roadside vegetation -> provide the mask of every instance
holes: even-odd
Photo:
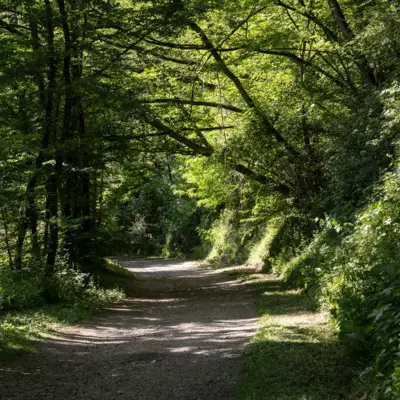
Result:
[[[316,310],[312,300],[297,289],[289,289],[278,275],[262,274],[252,268],[234,271],[232,275],[254,288],[257,309],[261,317],[258,331],[247,347],[245,353],[245,372],[237,398],[241,400],[262,399],[291,400],[334,400],[343,399],[352,400],[373,399],[372,385],[358,378],[363,371],[362,361],[355,362],[344,345],[338,338],[336,329],[330,324],[328,314]]]
[[[114,285],[104,285],[105,257],[117,254],[198,258],[209,264],[254,264],[265,273],[277,273],[292,290],[301,290],[315,307],[328,315],[336,335],[357,367],[361,361],[363,382],[373,382],[373,395],[395,399],[400,397],[400,195],[399,182],[400,64],[400,6],[396,0],[242,0],[234,1],[174,0],[135,1],[45,0],[0,0],[0,309],[3,314],[70,304],[80,309],[97,308],[121,297]],[[4,332],[19,324],[8,319]]]
[[[96,283],[92,277],[76,271],[64,269],[57,277],[58,290],[59,296],[56,302],[48,303],[42,295],[40,284],[34,285],[34,278],[29,276],[24,279],[19,279],[14,282],[13,286],[7,287],[3,280],[2,293],[2,306],[3,312],[0,318],[0,359],[7,359],[12,358],[24,352],[35,350],[35,341],[53,333],[58,329],[84,320],[98,310],[112,305],[122,300],[125,296],[125,289],[129,288],[134,278],[134,274],[123,268],[116,263],[106,259],[106,265],[101,274],[96,277],[100,281]]]

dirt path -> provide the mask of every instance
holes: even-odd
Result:
[[[103,313],[82,326],[63,331],[56,336],[39,344],[37,352],[25,356],[20,359],[0,365],[0,399],[62,399],[86,400],[99,399],[171,400],[176,399],[233,400],[243,366],[242,353],[245,345],[256,330],[258,316],[252,306],[252,292],[249,286],[234,280],[223,271],[213,271],[197,270],[193,263],[154,260],[140,261],[120,260],[123,265],[138,275],[136,297],[127,299],[124,303]]]

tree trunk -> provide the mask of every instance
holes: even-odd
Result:
[[[57,192],[58,186],[57,182],[58,180],[59,170],[61,167],[62,162],[61,157],[57,157],[56,164],[55,168],[50,175],[48,179],[47,190],[47,200],[49,207],[49,230],[48,251],[46,263],[46,269],[45,273],[47,278],[51,277],[53,275],[58,246],[58,196]]]
[[[16,250],[16,254],[14,263],[17,270],[22,269],[23,249],[27,231],[30,223],[30,218],[35,207],[34,198],[35,194],[35,190],[37,179],[37,171],[35,171],[28,181],[26,191],[26,198],[27,204],[24,211],[19,223],[18,235],[17,239]],[[36,160],[35,165],[36,166],[38,165],[41,158],[42,153],[40,153]],[[41,160],[40,165],[41,167]]]
[[[47,247],[46,276],[49,277],[53,274],[56,256],[58,248],[58,196],[57,192],[58,186],[58,177],[62,162],[61,157],[55,154],[55,168],[51,171],[47,181],[46,206],[46,229],[45,234]],[[45,106],[45,112],[44,137],[46,141],[46,147],[48,147],[53,129],[53,111],[54,95],[56,88],[56,75],[57,71],[56,62],[54,51],[54,37],[53,14],[53,10],[49,0],[45,0],[47,35],[47,42],[49,49],[49,53],[48,62],[49,66],[48,75],[48,90],[46,91]]]
[[[355,38],[355,35],[347,21],[343,12],[342,8],[337,0],[327,0],[328,7],[330,8],[333,18],[337,26],[345,39],[345,41],[349,41]],[[379,86],[373,70],[368,66],[368,61],[364,55],[354,52],[355,62],[359,70],[361,75],[364,82],[365,83],[371,86]]]
[[[36,68],[35,77],[37,84],[40,103],[44,110],[45,116],[43,121],[42,132],[41,149],[35,161],[35,171],[29,179],[27,184],[26,193],[27,205],[23,216],[20,222],[17,241],[15,263],[16,269],[21,269],[22,265],[23,247],[27,231],[30,226],[32,237],[32,249],[35,254],[40,253],[39,243],[37,235],[38,214],[35,202],[35,192],[39,171],[42,167],[45,159],[44,153],[49,147],[52,125],[53,101],[55,88],[56,70],[56,64],[53,47],[54,37],[53,20],[52,9],[49,0],[45,0],[47,29],[47,43],[49,48],[48,65],[48,88],[46,89],[44,80],[40,71],[43,68]],[[31,8],[29,20],[32,48],[33,52],[40,52],[41,49],[36,18]]]
[[[11,268],[13,267],[13,263],[12,254],[9,237],[9,232],[6,213],[5,213],[4,209],[1,209],[1,214],[3,222],[4,232],[4,237],[6,246],[7,254],[9,259],[9,263]]]

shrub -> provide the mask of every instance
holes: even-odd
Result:
[[[247,265],[256,267],[261,268],[263,272],[271,272],[272,267],[271,256],[270,258],[271,245],[277,234],[282,224],[281,220],[277,218],[273,218],[266,222],[264,231],[259,240],[255,242],[251,248],[249,256],[246,262]]]
[[[9,309],[21,309],[38,305],[43,303],[42,290],[42,276],[32,269],[26,269],[20,272],[14,270],[10,270],[9,266],[0,266],[0,310]]]
[[[102,307],[118,301],[123,297],[123,293],[117,289],[105,289],[101,288],[95,283],[94,279],[91,275],[69,268],[64,267],[57,270],[53,278],[52,283],[54,289],[58,296],[59,301],[64,304],[72,306],[77,306],[89,308],[100,308]]]
[[[354,349],[368,351],[372,357],[372,365],[369,370],[380,381],[388,396],[396,398],[400,395],[400,240],[400,176],[396,173],[387,173],[380,188],[376,191],[374,200],[356,215],[354,224],[341,224],[333,219],[326,218],[321,229],[308,246],[297,245],[298,250],[290,253],[294,255],[282,270],[282,261],[274,267],[289,280],[295,277],[296,283],[319,299],[321,306],[330,312],[341,333],[342,338]]]
[[[49,280],[45,280],[43,274],[39,272],[43,269],[34,264],[29,265],[21,271],[12,270],[8,267],[0,267],[0,309],[4,310],[32,308],[44,304],[50,290],[55,296],[52,300],[67,306],[72,307],[100,308],[120,300],[123,296],[123,292],[118,289],[103,289],[96,283],[92,275],[88,273],[84,273],[69,266],[60,259],[53,277]]]

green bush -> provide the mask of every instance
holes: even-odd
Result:
[[[311,241],[316,228],[315,222],[305,217],[294,215],[290,215],[282,219],[274,237],[270,242],[268,256],[264,261],[272,266],[274,271],[279,273],[282,275],[287,275],[287,264],[300,253],[301,253],[308,243]]]
[[[9,309],[21,309],[36,306],[43,303],[42,290],[43,292],[42,283],[42,276],[35,271],[29,270],[25,270],[18,272],[14,270],[10,270],[9,266],[0,266],[0,310]]]
[[[270,258],[271,245],[277,234],[283,222],[278,218],[272,218],[265,223],[265,229],[259,240],[255,242],[251,248],[249,256],[246,262],[247,265],[262,269],[263,272],[271,272],[272,267],[271,256]]]
[[[279,253],[274,268],[279,272],[283,272],[287,280],[295,279],[295,283],[312,293],[319,301],[321,306],[330,312],[341,333],[341,337],[350,345],[352,349],[368,351],[373,361],[370,370],[380,382],[388,395],[397,398],[400,394],[400,217],[400,176],[396,173],[386,173],[382,185],[376,192],[373,201],[356,215],[355,223],[341,224],[336,220],[326,218],[320,231],[307,246],[302,247],[301,242],[294,240],[298,250],[290,253],[294,257],[284,257],[286,264],[282,262]]]
[[[400,265],[386,265],[377,269],[375,273],[378,283],[376,297],[378,301],[375,310],[368,316],[374,320],[369,325],[371,336],[375,341],[373,348],[374,354],[376,355],[373,366],[370,370],[374,372],[376,376],[381,379],[387,395],[400,396],[400,269]]]
[[[91,275],[64,266],[63,268],[59,267],[54,276],[51,283],[55,293],[57,293],[59,302],[71,306],[77,306],[92,309],[100,308],[116,302],[123,298],[123,293],[117,289],[104,289],[98,286]]]
[[[211,250],[207,257],[207,261],[213,263],[234,264],[239,262],[242,258],[240,253],[242,249],[241,243],[240,224],[238,212],[235,210],[224,210],[219,219],[215,221],[211,228],[207,233],[207,239],[212,245]]]
[[[217,264],[239,264],[244,263],[248,260],[253,248],[257,245],[263,236],[264,226],[247,218],[243,218],[247,213],[233,208],[230,209],[225,209],[218,218],[213,223],[209,229],[205,229],[201,234],[204,241],[208,242],[210,246],[210,250],[206,258],[206,263]]]
[[[118,301],[124,296],[120,289],[104,289],[97,284],[93,276],[89,273],[84,273],[69,266],[61,260],[58,260],[56,271],[51,279],[45,279],[37,265],[33,264],[27,266],[20,271],[12,270],[8,267],[4,266],[0,268],[0,310],[18,310],[36,307],[44,304],[49,296],[49,292],[56,295],[50,299],[55,302],[71,307],[79,306],[89,308],[99,308]]]
[[[21,271],[10,270],[9,266],[0,269],[0,309],[2,313],[0,320],[0,358],[11,356],[16,351],[30,351],[35,349],[30,340],[37,338],[61,325],[72,324],[85,318],[93,311],[110,305],[119,301],[125,296],[119,288],[105,289],[96,284],[93,278],[89,274],[80,272],[59,261],[55,274],[50,280],[44,279],[35,266],[26,267]],[[127,270],[119,271],[117,266],[107,261],[108,268],[115,274],[129,273]],[[55,294],[51,299],[53,304],[48,304],[49,292]]]

